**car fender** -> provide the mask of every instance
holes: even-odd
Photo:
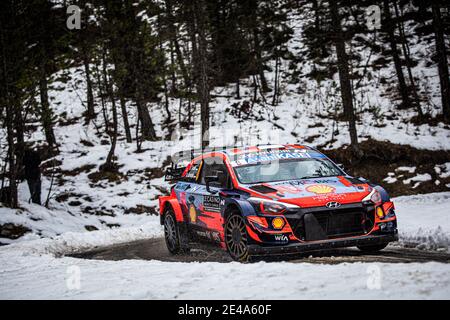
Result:
[[[223,198],[222,213],[223,218],[224,216],[224,221],[226,221],[228,210],[231,206],[233,206],[237,207],[243,216],[253,215],[256,214],[255,210],[253,207],[247,200],[235,198]]]
[[[176,221],[181,222],[183,222],[183,216],[181,207],[176,197],[172,196],[163,196],[159,198],[160,219],[161,224],[163,224],[163,216],[166,209],[169,204],[172,208],[174,212]]]

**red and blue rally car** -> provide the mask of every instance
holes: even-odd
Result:
[[[159,197],[161,223],[164,227],[166,243],[169,251],[174,254],[189,250],[189,243],[200,241],[213,242],[227,251],[235,261],[247,261],[251,256],[290,254],[334,248],[355,246],[364,251],[378,251],[386,247],[389,242],[398,240],[396,217],[393,203],[384,189],[362,178],[351,177],[325,155],[310,147],[302,145],[269,145],[262,146],[181,152],[174,155],[172,165],[166,173],[166,180],[175,182],[170,195]]]

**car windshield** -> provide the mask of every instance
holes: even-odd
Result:
[[[271,182],[287,180],[292,180],[323,177],[337,176],[343,174],[329,159],[320,159],[310,158],[306,159],[285,160],[263,164],[256,164],[240,166],[234,168],[235,173],[240,183],[247,184],[253,184],[267,182]]]

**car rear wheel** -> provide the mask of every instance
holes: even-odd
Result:
[[[363,252],[372,253],[374,253],[383,250],[388,244],[389,243],[385,243],[383,244],[373,245],[361,246],[357,246],[357,248]]]
[[[237,213],[232,213],[227,219],[225,226],[225,237],[226,247],[228,252],[233,260],[243,262],[249,261],[248,245],[248,238],[246,228],[246,224],[244,219],[241,215]]]
[[[180,227],[174,216],[172,209],[168,209],[164,215],[164,232],[166,245],[168,249],[171,254],[176,254],[190,251],[187,242],[187,237],[181,229],[180,231]]]

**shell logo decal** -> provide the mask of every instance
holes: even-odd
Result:
[[[306,191],[311,192],[317,194],[322,194],[333,193],[335,192],[335,188],[327,185],[311,185],[306,188]]]
[[[197,213],[194,205],[192,203],[189,208],[189,213],[190,219],[192,223],[195,223],[197,219]]]

